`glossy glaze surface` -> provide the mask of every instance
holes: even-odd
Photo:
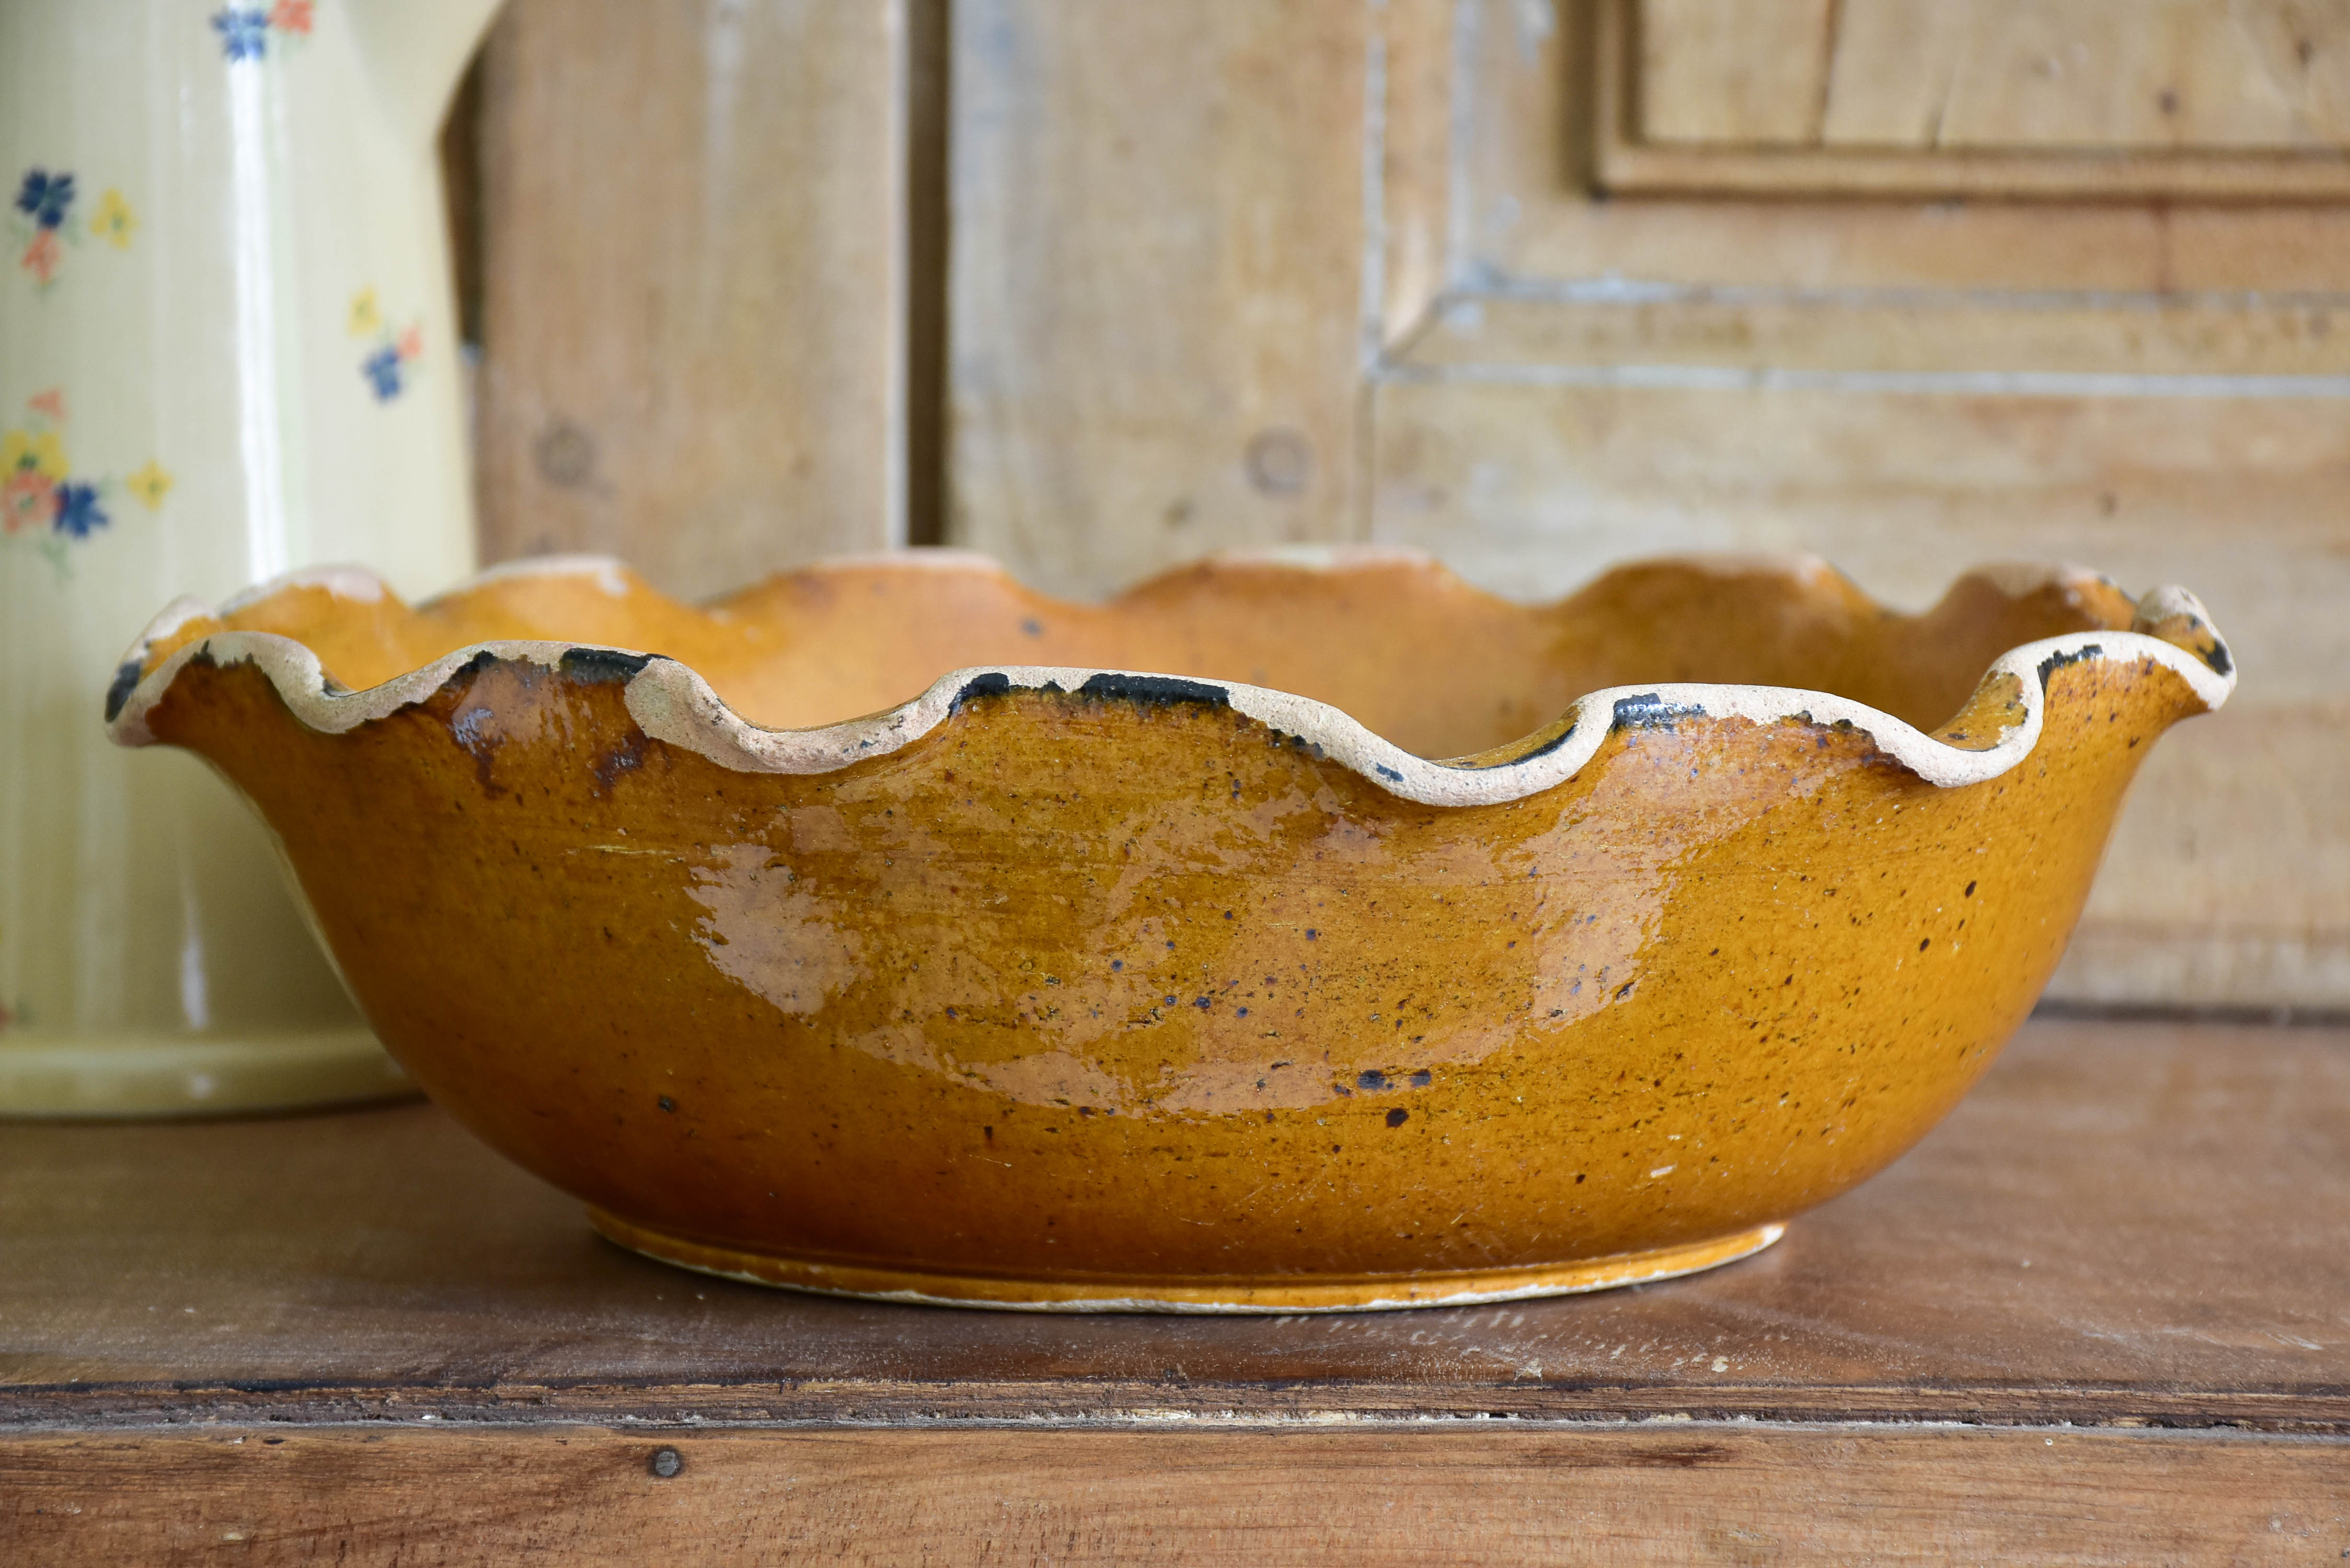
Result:
[[[1422,561],[1333,566],[1211,563],[1087,610],[1035,599],[979,565],[876,563],[799,573],[702,616],[595,570],[501,579],[418,613],[336,583],[278,591],[223,618],[168,618],[127,677],[118,733],[192,747],[248,792],[279,835],[351,987],[408,1072],[490,1143],[680,1261],[782,1259],[769,1276],[995,1280],[974,1298],[1275,1308],[1412,1300],[1411,1274],[1506,1275],[1727,1239],[1794,1216],[1880,1169],[1955,1104],[2029,1008],[2061,952],[2131,773],[2162,728],[2225,697],[2226,653],[2186,596],[2151,597],[2143,633],[2120,593],[2085,575],[1969,578],[1929,617],[1891,617],[1815,567],[1659,566],[1617,574],[1561,607],[1503,607]],[[894,701],[1020,637],[1060,658],[1104,649],[1185,680],[1109,678],[1087,668],[958,676],[924,724],[867,722],[872,755],[828,764],[804,737],[769,757],[740,720],[660,697],[675,667],[578,646],[507,643],[372,695],[337,696],[263,630],[300,635],[345,687],[370,686],[481,639],[546,634],[680,657],[752,719],[820,723]],[[1286,732],[1250,714],[1267,695],[1209,681],[1284,674],[1332,698],[1419,756],[1492,748],[1460,764],[1353,764],[1344,717],[1300,704]],[[1942,727],[1929,738],[1883,714],[1856,725],[1820,691],[1667,685],[1545,722],[1584,690],[1650,676],[1826,687]],[[1891,752],[1986,777],[1937,785]],[[1397,793],[1441,787],[1474,804],[1432,805]]]

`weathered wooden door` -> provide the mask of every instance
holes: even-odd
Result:
[[[482,452],[492,549],[620,548],[681,590],[704,592],[818,551],[931,537],[992,551],[1043,587],[1096,595],[1207,548],[1275,541],[1369,540],[1426,547],[1496,592],[1553,596],[1619,559],[1686,549],[1816,552],[1894,604],[1922,606],[1963,567],[1991,560],[2077,560],[2137,588],[2175,580],[2202,592],[2242,657],[2237,702],[2166,741],[2139,786],[2055,993],[2078,1000],[2341,1009],[2350,1001],[2350,3],[2328,0],[1224,0],[1137,6],[1081,0],[723,0],[669,6],[516,0],[484,67]]]

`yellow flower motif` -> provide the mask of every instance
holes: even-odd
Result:
[[[129,247],[139,221],[135,213],[118,189],[110,188],[104,192],[90,222],[90,230],[93,234],[103,238],[119,249]]]
[[[68,472],[68,464],[57,434],[51,431],[34,434],[22,430],[12,430],[0,438],[0,474],[12,474],[24,471],[35,472],[54,482],[63,482]]]
[[[165,495],[173,484],[173,476],[156,461],[151,460],[140,469],[129,475],[125,483],[128,489],[151,510],[159,508]]]
[[[353,298],[349,309],[348,330],[354,337],[369,337],[381,329],[382,319],[376,292],[372,286],[360,290]]]

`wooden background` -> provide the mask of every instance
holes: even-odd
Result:
[[[2340,0],[1205,0],[1151,6],[1037,0],[510,0],[451,129],[469,319],[480,340],[477,421],[484,555],[616,551],[676,593],[705,596],[817,555],[941,541],[986,550],[1049,591],[1097,596],[1206,549],[1263,542],[1371,540],[1422,546],[1500,593],[1551,597],[1620,560],[1677,550],[1814,551],[1896,605],[1921,607],[1966,566],[1996,559],[2074,559],[2139,588],[2176,581],[2201,592],[2240,651],[2243,690],[2224,714],[2181,728],[2153,756],[2054,994],[2078,1002],[2343,1012],[2350,999],[2350,6]]]

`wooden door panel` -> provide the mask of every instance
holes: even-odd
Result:
[[[620,554],[671,593],[716,594],[817,554],[882,547],[902,538],[904,152],[900,134],[903,0],[771,0],[710,7],[619,0],[509,0],[482,60],[480,262],[484,351],[478,384],[477,446],[485,561],[565,550]]]
[[[1668,550],[1800,550],[1824,555],[1893,603],[1923,604],[1968,566],[1996,559],[2074,559],[2140,587],[2178,581],[2203,593],[2239,649],[2244,684],[2229,711],[2179,729],[2156,753],[2134,795],[2054,994],[2087,1001],[2342,1008],[2350,995],[2350,636],[2336,630],[2350,602],[2350,207],[2308,200],[2167,205],[2140,199],[2147,122],[2106,118],[2107,149],[2063,178],[2105,182],[2064,193],[2051,179],[2021,202],[1887,199],[1882,188],[1605,191],[1612,1],[1562,8],[1464,0],[1450,35],[1446,252],[1429,311],[1371,365],[1367,535],[1430,549],[1488,587],[1521,596],[1562,593],[1614,562]],[[1821,7],[1640,0],[1643,17],[1721,29],[1659,78],[1684,99],[1675,158],[1852,157],[1833,96],[1899,17],[1885,0],[1844,0],[1826,40]],[[2128,6],[2149,31],[2134,59],[2160,58],[2161,30],[2303,21],[2329,58],[2333,9],[2229,5]],[[1969,109],[1970,155],[2053,169],[2051,119],[2021,92],[2012,109]],[[1932,26],[1969,30],[1988,81],[2022,54],[2014,7],[1942,3]],[[2274,161],[2213,108],[2210,145]],[[2101,13],[2091,5],[2038,9],[2071,26]],[[1953,158],[1932,146],[1884,155]]]
[[[2022,195],[2080,201],[2177,194],[2243,201],[2342,196],[2350,184],[2350,6],[2338,0],[1607,0],[1597,14],[1598,73],[1593,104],[1602,185],[1617,192],[1687,191]]]
[[[1152,569],[1224,545],[1345,536],[1357,513],[1358,371],[1365,350],[1363,154],[1367,7],[1353,3],[1105,6],[1058,0],[958,0],[953,8],[951,538],[997,555],[1033,585],[1065,593],[1102,593]]]
[[[2350,144],[2350,6],[2330,0],[2003,0],[1994,4],[1952,5],[1946,0],[1846,0],[1835,31],[1820,139],[1825,143],[2045,151],[2199,150],[2339,151]]]
[[[2340,151],[2350,144],[2350,5],[2328,0],[1632,0],[1630,70],[1638,133],[1648,140],[1701,144],[2054,151]]]
[[[1638,0],[1611,30],[1611,67],[1628,76],[1630,128],[1642,140],[1704,145],[1807,144],[1818,142],[1840,10],[1839,0]]]

